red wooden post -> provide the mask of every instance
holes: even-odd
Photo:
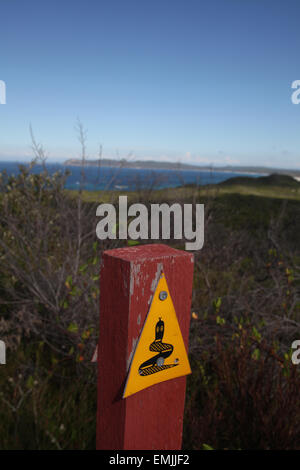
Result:
[[[103,253],[100,275],[100,331],[98,349],[98,399],[97,422],[97,449],[130,450],[172,450],[181,449],[183,417],[185,397],[186,377],[180,377],[162,382],[140,391],[126,398],[122,398],[130,363],[146,317],[153,294],[162,269],[166,278],[187,352],[188,344],[193,274],[193,254],[159,244],[153,244],[134,247],[109,250]]]

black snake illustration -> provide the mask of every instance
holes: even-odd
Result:
[[[139,374],[142,376],[146,376],[178,365],[178,360],[177,358],[173,364],[164,364],[165,359],[171,355],[173,351],[173,345],[161,342],[163,338],[164,332],[164,323],[160,317],[159,320],[156,324],[155,329],[155,340],[150,344],[149,349],[152,352],[158,352],[158,354],[154,356],[150,359],[142,363],[139,367]]]

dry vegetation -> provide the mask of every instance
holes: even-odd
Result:
[[[298,189],[285,187],[250,188],[240,191],[232,185],[225,189],[190,187],[157,191],[137,191],[129,196],[133,200],[149,204],[153,201],[204,202],[206,209],[205,247],[196,254],[190,344],[190,356],[193,372],[188,381],[183,445],[187,449],[215,448],[252,449],[300,449],[299,367],[291,364],[291,342],[300,338],[300,259],[299,246],[300,208]],[[99,262],[102,250],[126,243],[117,240],[101,242],[95,236],[95,210],[98,203],[116,199],[118,192],[85,193],[81,190],[71,194],[64,190],[65,174],[48,175],[45,165],[43,174],[35,175],[24,167],[16,178],[1,174],[0,185],[0,336],[8,344],[7,365],[1,369],[0,386],[0,449],[87,449],[95,446],[96,368],[90,361],[98,337]],[[43,160],[43,149],[34,142],[35,157]],[[172,246],[182,249],[185,243],[171,242]]]

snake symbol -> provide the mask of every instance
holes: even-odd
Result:
[[[157,352],[159,353],[148,360],[142,363],[139,367],[139,375],[144,376],[149,375],[178,365],[178,359],[175,360],[174,364],[164,364],[165,359],[171,355],[173,351],[173,345],[162,342],[164,334],[164,323],[160,317],[159,320],[156,324],[155,329],[155,340],[150,344],[149,349],[152,352]]]

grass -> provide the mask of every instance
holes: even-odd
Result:
[[[172,188],[167,188],[151,191],[151,201],[155,202],[163,199],[164,202],[180,200],[181,201],[187,201],[193,198],[199,199],[204,198],[220,197],[224,195],[233,194],[238,194],[244,196],[255,196],[267,198],[285,200],[287,199],[300,201],[300,184],[292,179],[295,183],[287,185],[285,181],[283,183],[279,181],[275,184],[263,184],[259,181],[253,178],[247,179],[247,184],[239,182],[242,178],[233,178],[224,184],[198,186],[194,185],[189,185]],[[135,201],[139,195],[144,193],[137,191],[83,191],[82,194],[84,202],[94,202],[105,203],[113,200],[117,201],[119,196],[126,194],[128,197],[128,201]],[[76,197],[79,193],[74,190],[66,190],[67,194],[71,197]]]

